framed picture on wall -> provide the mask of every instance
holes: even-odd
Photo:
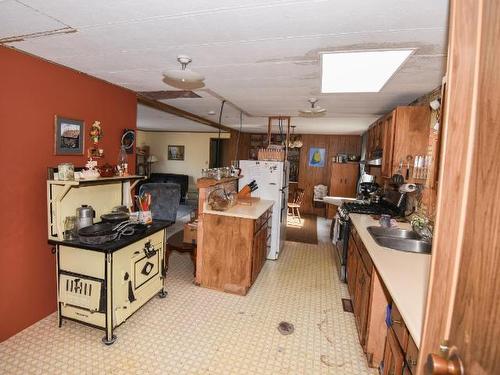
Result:
[[[84,139],[85,135],[84,130],[84,120],[79,120],[71,119],[55,115],[55,155],[83,155],[84,145]]]
[[[310,147],[309,151],[308,160],[308,165],[312,167],[324,167],[325,163],[325,155],[326,151],[325,148]]]
[[[185,146],[183,145],[168,145],[168,160],[175,160],[182,161],[184,160],[184,156]]]

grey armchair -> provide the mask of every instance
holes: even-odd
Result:
[[[176,221],[177,211],[179,207],[181,192],[180,185],[175,183],[146,183],[140,186],[140,194],[146,193],[150,193],[152,198],[151,209],[153,220],[166,220],[174,222]]]

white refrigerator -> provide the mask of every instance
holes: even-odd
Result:
[[[240,189],[251,181],[255,180],[258,186],[257,190],[252,192],[252,196],[274,201],[271,228],[271,236],[267,254],[267,259],[278,259],[279,253],[283,247],[286,236],[287,213],[289,173],[289,162],[245,160],[239,162],[242,177],[239,181]]]

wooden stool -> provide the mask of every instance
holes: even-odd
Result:
[[[196,275],[196,252],[197,248],[196,244],[183,242],[183,229],[171,235],[167,240],[165,252],[165,272],[167,272],[168,268],[169,257],[172,251],[177,251],[182,253],[189,252],[194,268],[194,275]]]

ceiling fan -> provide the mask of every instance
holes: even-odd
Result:
[[[318,101],[318,99],[316,98],[309,98],[308,101],[311,105],[311,108],[310,108],[303,110],[299,110],[299,115],[303,117],[318,117],[322,116],[326,114],[326,109],[325,109],[315,105]]]
[[[177,60],[181,65],[181,69],[173,69],[167,70],[163,72],[163,82],[171,86],[182,89],[189,89],[187,90],[197,89],[201,88],[205,86],[204,82],[205,78],[202,74],[193,71],[187,68],[187,66],[192,60],[189,56],[183,55],[178,55]]]

